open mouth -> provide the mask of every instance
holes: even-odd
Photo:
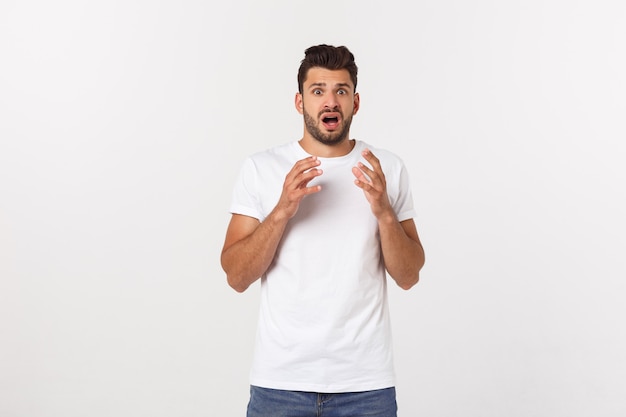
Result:
[[[336,128],[339,124],[339,117],[335,115],[327,115],[322,117],[322,122],[327,129],[331,129],[332,130]]]

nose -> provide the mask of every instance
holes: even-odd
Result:
[[[327,108],[331,110],[336,110],[338,107],[338,102],[334,94],[329,94],[328,96],[327,94],[325,105],[324,104],[325,109]]]

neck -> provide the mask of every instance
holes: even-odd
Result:
[[[355,145],[355,139],[345,139],[338,143],[331,145],[324,144],[307,135],[298,141],[300,145],[307,153],[315,156],[327,158],[338,157],[346,155],[351,152]]]

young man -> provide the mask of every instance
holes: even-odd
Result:
[[[425,258],[413,218],[415,214],[407,172],[402,161],[392,153],[349,138],[350,125],[359,108],[360,98],[357,92],[357,69],[353,54],[345,47],[318,45],[307,48],[298,73],[299,92],[295,95],[295,107],[304,118],[304,131],[301,139],[257,153],[246,159],[235,187],[230,208],[232,215],[226,234],[221,260],[229,285],[241,293],[261,277],[261,302],[254,361],[250,376],[251,392],[247,417],[314,416],[397,416],[390,324],[387,300],[386,271],[402,289],[408,289],[417,283]]]

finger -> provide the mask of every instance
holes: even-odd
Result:
[[[361,172],[361,173],[366,175],[369,179],[373,181],[376,176],[376,172],[371,169],[366,165],[360,162],[357,163],[357,168],[355,168]]]
[[[383,186],[381,187],[386,187],[385,182],[386,184],[385,176],[381,166],[380,161],[369,149],[365,149],[362,154],[365,159],[371,164],[372,168],[368,167],[364,164],[359,163],[359,168],[363,170],[370,178],[373,184],[378,184]]]
[[[322,188],[321,185],[316,185],[314,186],[302,188],[303,194],[303,195],[307,195],[319,192]]]
[[[318,192],[322,189],[321,185],[307,186],[309,181],[301,183],[291,191],[291,197],[298,201],[301,200],[304,196]]]
[[[316,157],[312,157],[299,162],[294,168],[294,176],[290,185],[296,189],[306,189],[310,181],[323,174],[322,170],[315,167],[320,165],[319,161]],[[312,187],[308,187],[307,193],[316,192],[321,190],[321,186],[316,186]]]
[[[297,161],[294,165],[291,171],[297,174],[304,172],[312,168],[320,165],[320,161],[315,156],[311,156],[302,160]]]
[[[302,187],[306,187],[310,181],[314,179],[316,177],[322,175],[323,171],[320,169],[313,168],[308,171],[306,171],[302,173],[296,177],[296,182]]]
[[[285,195],[289,201],[294,202],[299,202],[304,196],[318,192],[322,189],[320,185],[309,186],[305,183],[301,183],[299,184],[293,184],[285,189],[286,194]]]
[[[371,164],[374,170],[381,170],[381,167],[379,159],[367,148],[362,152],[363,157]]]
[[[370,186],[370,182],[369,178],[364,175],[363,171],[357,167],[353,167],[352,170],[353,174],[356,178],[355,183],[356,184],[362,189],[365,185]]]
[[[361,181],[362,180],[356,179],[355,179],[354,183],[357,187],[361,188],[364,192],[371,194],[376,190],[369,184],[369,183]]]
[[[287,181],[291,182],[296,181],[296,178],[311,169],[315,167],[320,165],[320,161],[316,157],[312,156],[296,162],[292,168],[289,172],[286,177]]]

